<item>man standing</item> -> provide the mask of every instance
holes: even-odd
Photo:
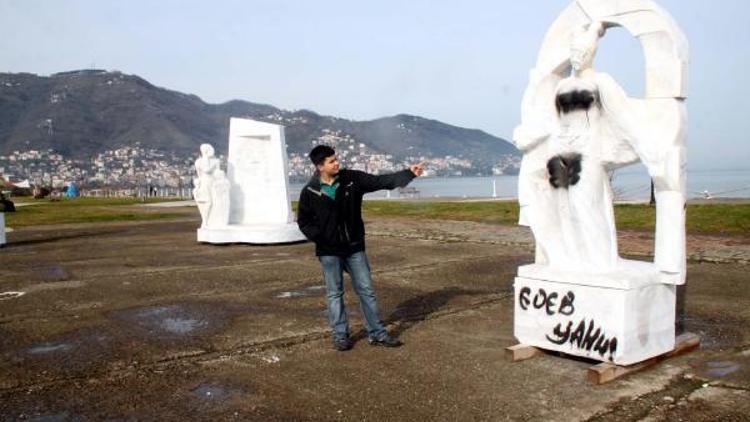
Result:
[[[383,189],[392,189],[405,186],[422,173],[423,164],[413,165],[408,169],[391,174],[376,176],[360,171],[341,169],[333,148],[320,144],[310,152],[309,157],[318,170],[300,193],[298,216],[299,229],[316,245],[316,254],[321,262],[326,288],[327,307],[329,323],[333,332],[333,343],[336,350],[343,351],[351,349],[352,343],[349,338],[349,326],[344,302],[343,271],[350,273],[353,287],[359,298],[370,344],[388,347],[399,347],[402,343],[388,334],[379,316],[376,298],[371,279],[369,262],[365,253],[365,232],[361,214],[362,198],[364,194]]]

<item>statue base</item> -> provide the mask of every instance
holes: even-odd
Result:
[[[615,271],[597,273],[555,270],[543,265],[534,264],[520,267],[514,285],[515,296],[514,325],[514,335],[522,344],[619,365],[631,365],[671,351],[675,348],[675,321],[676,289],[674,285],[662,283],[662,275],[652,263],[623,260]]]
[[[199,228],[197,231],[197,240],[201,242],[215,244],[242,243],[257,244],[269,244],[292,243],[299,242],[308,240],[299,229],[296,223],[286,223],[284,224],[231,225],[219,228]]]

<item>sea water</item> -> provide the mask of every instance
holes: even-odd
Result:
[[[493,182],[496,198],[517,198],[518,176],[501,175],[499,176],[469,177],[451,177],[417,178],[409,186],[417,189],[419,198],[493,198]],[[687,198],[703,198],[709,195],[713,198],[750,198],[750,170],[706,170],[702,171],[689,171],[687,179]],[[611,181],[616,200],[648,200],[650,195],[650,179],[644,169],[627,169],[616,171],[612,177]],[[365,198],[400,198],[398,189],[390,192],[382,191],[369,194]],[[290,195],[293,200],[298,199],[300,191],[304,184],[297,183],[290,186]]]

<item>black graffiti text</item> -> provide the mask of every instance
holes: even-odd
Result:
[[[569,320],[564,330],[562,327],[562,323],[558,323],[553,330],[552,335],[546,335],[547,340],[555,344],[560,345],[568,343],[582,350],[598,352],[602,357],[608,354],[611,361],[617,349],[617,337],[608,338],[600,327],[597,327],[595,322],[592,318],[587,324],[585,319],[582,319],[573,330],[574,322]]]
[[[574,303],[575,299],[575,295],[572,291],[568,291],[564,296],[560,296],[557,292],[546,292],[544,288],[539,288],[532,298],[532,290],[528,287],[524,287],[520,290],[519,297],[519,305],[523,310],[527,310],[530,305],[537,309],[544,309],[547,315],[551,316],[557,313],[568,316],[572,315],[575,311]]]

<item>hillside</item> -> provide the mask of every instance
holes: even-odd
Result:
[[[14,150],[53,149],[67,156],[82,158],[101,151],[139,142],[147,147],[180,153],[194,154],[200,142],[211,142],[221,151],[226,148],[228,118],[233,117],[246,117],[285,124],[289,152],[304,153],[326,128],[350,135],[372,150],[397,156],[462,156],[478,163],[492,163],[504,155],[518,153],[509,142],[478,130],[466,129],[416,116],[400,115],[368,121],[355,121],[320,115],[309,110],[287,111],[268,105],[236,100],[220,104],[209,104],[194,96],[154,86],[138,76],[100,70],[87,70],[58,73],[47,77],[24,73],[18,74],[0,73],[0,154],[7,154]]]

